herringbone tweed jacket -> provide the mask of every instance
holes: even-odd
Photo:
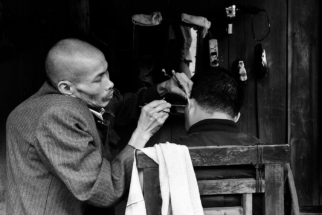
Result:
[[[83,214],[84,206],[88,204],[101,207],[113,206],[123,194],[128,187],[130,181],[134,147],[126,146],[111,162],[102,156],[102,145],[93,115],[84,102],[79,99],[62,95],[49,84],[45,83],[37,93],[18,106],[8,117],[6,126],[7,158],[7,190],[6,195],[7,215],[27,214],[34,215],[40,214],[47,215],[55,214],[60,215]],[[143,93],[122,97],[117,90],[110,104],[111,114],[127,113],[132,108],[131,104],[136,104]],[[128,117],[119,117],[124,122],[135,113]],[[150,97],[146,95],[142,97]]]

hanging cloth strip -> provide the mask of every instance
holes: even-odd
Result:
[[[160,194],[162,198],[161,215],[202,215],[204,214],[200,198],[200,195],[197,181],[192,164],[190,154],[188,149],[186,146],[174,144],[168,142],[163,144],[157,144],[153,147],[139,149],[142,151],[159,165]],[[134,215],[138,214],[143,215],[147,214],[142,190],[142,186],[139,181],[139,173],[136,165],[136,161],[134,158],[134,162],[128,200],[125,215]]]
[[[182,13],[181,16],[181,20],[184,22],[196,25],[202,27],[203,27],[203,38],[205,37],[208,31],[208,30],[211,26],[211,22],[209,21],[204,17],[191,15],[184,13]]]

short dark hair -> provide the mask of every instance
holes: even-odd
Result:
[[[239,81],[225,69],[220,67],[215,67],[199,73],[198,72],[192,77],[193,85],[190,97],[191,98],[195,99],[198,104],[202,108],[208,113],[212,113],[216,111],[223,112],[233,117],[237,116],[241,108],[243,101],[243,89]]]

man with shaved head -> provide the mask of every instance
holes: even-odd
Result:
[[[89,205],[105,208],[111,207],[119,202],[128,188],[133,164],[133,150],[144,147],[149,139],[163,124],[167,118],[171,105],[161,98],[168,93],[173,93],[183,96],[189,95],[192,82],[183,74],[175,74],[184,88],[185,93],[179,88],[175,81],[171,79],[148,89],[140,89],[137,93],[121,95],[109,78],[108,65],[102,52],[86,42],[75,39],[64,39],[51,48],[47,56],[45,66],[48,79],[43,85],[38,92],[29,98],[12,111],[7,120],[7,190],[6,194],[7,214],[42,214],[51,215],[83,214]],[[138,118],[137,126],[128,144],[122,151],[118,152],[117,143],[119,139],[113,128],[114,125],[125,125]],[[139,105],[145,105],[140,111]]]

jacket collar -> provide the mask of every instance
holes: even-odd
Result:
[[[37,93],[32,96],[33,97],[38,97],[50,94],[62,94],[48,81],[46,81],[42,86]]]
[[[202,120],[196,123],[189,128],[187,133],[189,134],[202,132],[209,131],[215,131],[234,132],[239,132],[239,129],[237,125],[234,121],[222,119],[204,119],[206,120]]]
[[[63,95],[48,81],[46,81],[42,86],[38,92],[33,96],[36,97],[41,96],[49,94],[58,94]],[[113,113],[107,108],[101,108],[97,109],[89,107],[88,107],[91,112],[93,115],[101,120],[103,119],[102,115],[105,113],[107,113],[115,117]]]
[[[105,114],[105,109],[103,108],[101,108],[99,112],[93,109],[89,108],[89,109],[93,115],[100,119],[100,120],[104,120],[103,117],[104,112]]]

